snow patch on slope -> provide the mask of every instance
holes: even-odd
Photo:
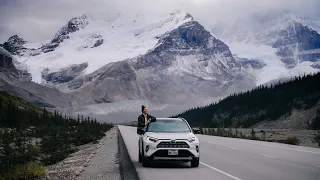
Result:
[[[126,59],[135,57],[139,55],[147,53],[151,49],[158,43],[158,37],[192,19],[192,17],[188,17],[187,14],[180,11],[176,11],[169,16],[160,18],[159,20],[149,20],[142,15],[137,14],[134,16],[130,14],[111,14],[85,15],[86,20],[87,22],[84,27],[72,33],[68,34],[69,38],[63,40],[55,50],[50,52],[44,53],[34,57],[24,56],[20,58],[20,62],[25,63],[28,67],[34,82],[41,83],[41,73],[46,67],[52,71],[56,71],[74,64],[89,63],[88,67],[84,73],[89,74],[97,70],[108,63],[120,61]],[[103,42],[96,47],[93,46],[97,39],[96,37]],[[29,46],[39,46],[35,44]]]
[[[311,67],[312,62],[302,62],[297,66],[291,69],[287,69],[284,64],[276,54],[276,49],[269,46],[263,45],[258,46],[256,45],[244,43],[230,43],[229,46],[231,51],[239,57],[251,59],[262,59],[266,65],[266,66],[261,69],[246,69],[249,73],[253,74],[256,78],[256,86],[264,84],[272,80],[283,78],[287,78],[289,77],[302,75],[306,73],[314,73],[320,71]]]

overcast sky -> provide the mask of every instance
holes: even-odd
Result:
[[[78,16],[88,12],[112,12],[116,11],[125,12],[131,11],[138,12],[149,15],[166,14],[176,9],[180,9],[188,12],[194,16],[194,18],[204,24],[205,26],[217,21],[221,21],[230,22],[236,18],[246,17],[255,12],[271,12],[275,10],[281,10],[288,9],[306,15],[314,15],[320,11],[320,0],[0,0],[0,43],[5,41],[12,35],[17,34],[28,41],[37,42],[46,40],[52,37],[55,32],[73,17]]]

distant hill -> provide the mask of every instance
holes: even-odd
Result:
[[[270,85],[261,86],[249,91],[231,95],[217,103],[214,103],[207,106],[194,108],[172,117],[183,117],[187,119],[191,125],[210,127],[230,127],[247,128],[251,127],[260,128],[275,128],[298,129],[320,129],[320,108],[319,104],[320,94],[320,73],[310,75],[305,75],[302,77],[297,77],[286,82],[281,82],[276,85]]]

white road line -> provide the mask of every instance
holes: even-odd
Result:
[[[276,158],[276,157],[264,154],[260,154],[260,155],[271,158]],[[235,150],[239,150],[238,149],[231,147],[227,146],[223,146],[223,147]],[[213,145],[217,145],[215,144],[210,142],[206,142]],[[218,146],[220,146],[219,144]]]
[[[276,146],[264,144],[258,143],[245,142],[247,143],[257,145],[261,145],[269,147],[280,148],[289,150],[293,150],[303,152],[312,153],[316,154],[320,154],[320,152],[316,152],[307,150],[298,149],[286,147]]]
[[[218,169],[211,166],[202,162],[199,163],[201,164],[208,167],[209,168],[214,170],[227,176],[235,180],[243,180],[239,178],[238,178],[227,173]]]
[[[285,149],[289,150],[293,150],[303,152],[316,154],[320,154],[320,152],[318,152],[307,150],[298,149],[286,147],[277,146],[268,144],[253,142],[248,142],[248,140],[238,139],[235,140],[237,141],[241,141],[245,143],[256,145],[260,145],[270,147]],[[226,138],[227,140],[232,141],[232,140],[234,141],[235,139],[230,139]],[[213,143],[208,142],[208,143],[213,144]]]
[[[271,158],[276,158],[274,157],[269,155],[261,154],[263,156]]]
[[[230,149],[236,150],[238,149],[231,147],[229,147],[225,146]]]
[[[239,150],[238,149],[233,147],[227,146],[218,145],[210,142],[207,142],[208,144],[220,146],[231,149],[235,150]]]

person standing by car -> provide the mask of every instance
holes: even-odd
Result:
[[[142,105],[141,110],[142,114],[138,117],[138,122],[137,133],[140,134],[143,132],[145,127],[151,122],[155,122],[156,120],[157,119],[153,116],[149,114],[148,113],[148,108],[146,106]]]

